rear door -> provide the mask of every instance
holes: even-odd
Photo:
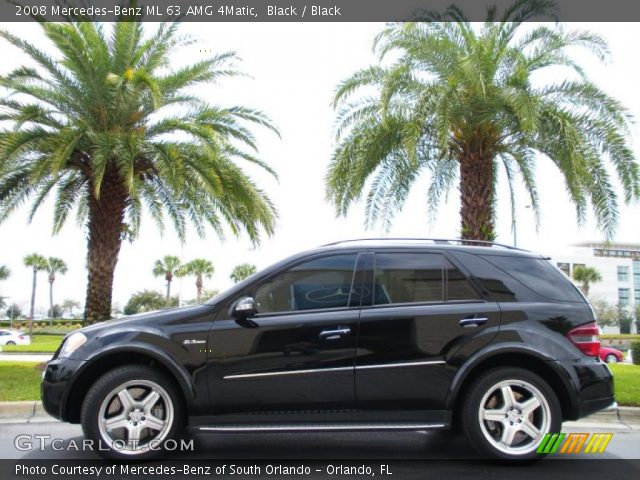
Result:
[[[470,352],[482,347],[496,334],[500,323],[500,312],[497,302],[486,302],[461,271],[440,251],[385,251],[376,252],[373,267],[369,274],[371,296],[365,299],[361,310],[356,357],[356,396],[358,406],[366,409],[421,410],[437,410],[442,408],[457,366]]]

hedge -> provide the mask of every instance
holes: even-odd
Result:
[[[640,341],[632,341],[631,344],[630,348],[632,353],[632,360],[635,365],[640,365]]]

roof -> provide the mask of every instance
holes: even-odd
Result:
[[[493,242],[461,239],[429,238],[416,238],[384,237],[382,238],[363,238],[342,240],[322,245],[318,248],[319,250],[341,248],[349,249],[364,248],[395,248],[400,247],[419,248],[427,246],[448,249],[472,251],[483,253],[496,254],[508,254],[538,255],[532,252],[512,246]]]

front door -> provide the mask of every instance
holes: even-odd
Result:
[[[313,257],[288,267],[264,280],[260,280],[246,292],[254,297],[259,313],[246,321],[237,321],[227,312],[214,321],[209,338],[208,368],[210,395],[215,414],[255,411],[290,411],[322,410],[354,407],[354,358],[360,299],[353,289],[357,253]]]

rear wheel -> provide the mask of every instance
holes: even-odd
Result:
[[[470,387],[462,410],[464,429],[474,447],[484,454],[491,457],[512,460],[531,460],[539,457],[536,451],[546,434],[559,432],[561,427],[561,410],[559,402],[553,391],[541,377],[527,370],[518,368],[498,368],[488,372]]]
[[[608,354],[605,358],[606,363],[617,363],[618,361],[617,357],[613,354]]]
[[[8,341],[7,340],[6,345],[15,345],[17,344],[13,341]]]
[[[105,374],[91,387],[84,400],[81,413],[81,422],[85,436],[93,441],[94,446],[104,457],[120,459],[130,458],[143,459],[151,458],[162,452],[164,443],[168,440],[174,438],[182,426],[182,411],[180,398],[173,381],[165,375],[148,366],[132,365],[117,368]]]

